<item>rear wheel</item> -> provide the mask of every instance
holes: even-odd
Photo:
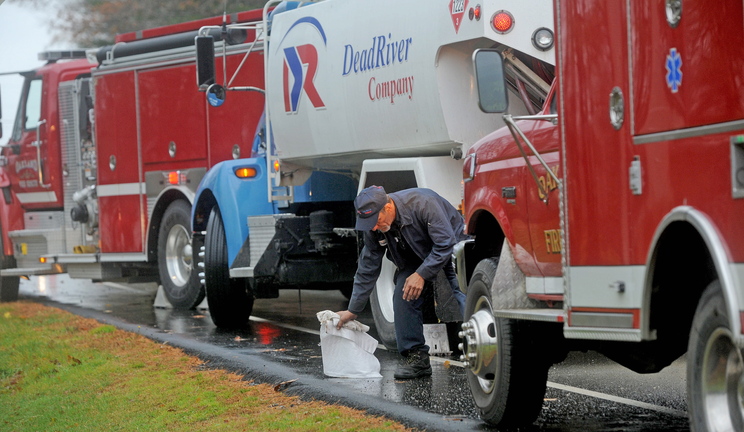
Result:
[[[249,290],[247,279],[230,279],[226,237],[223,223],[219,210],[215,207],[211,212],[208,222],[205,240],[204,270],[207,301],[211,317],[216,326],[222,328],[237,328],[245,326],[248,322],[254,303],[254,296]]]
[[[160,278],[166,297],[173,306],[178,309],[191,309],[197,306],[204,298],[205,293],[198,277],[198,273],[194,268],[193,252],[190,227],[191,206],[185,200],[177,200],[170,204],[165,212],[160,226],[158,240],[158,263]]]
[[[476,405],[484,422],[503,427],[511,427],[532,424],[540,413],[546,388],[547,376],[550,364],[542,358],[538,344],[537,330],[531,322],[494,318],[490,294],[499,260],[485,259],[476,266],[468,288],[463,329],[463,357],[468,367],[467,380]]]
[[[695,314],[689,340],[687,368],[688,404],[691,430],[695,432],[707,432],[740,431],[744,430],[744,364],[741,351],[737,348],[734,336],[730,328],[729,315],[719,281],[715,281],[708,286],[701,299]]]
[[[397,351],[397,346],[394,319],[393,297],[395,286],[394,280],[395,266],[391,261],[384,257],[382,261],[382,266],[381,271],[370,299],[372,313],[378,335],[382,343],[388,350]]]
[[[6,276],[4,277],[0,277],[0,302],[10,302],[18,300],[19,290],[19,276]],[[14,256],[3,256],[4,247],[2,237],[0,233],[0,268],[5,269],[16,268]]]

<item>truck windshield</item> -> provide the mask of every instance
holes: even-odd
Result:
[[[42,80],[39,78],[28,81],[20,101],[15,121],[12,139],[16,141],[21,139],[21,135],[24,130],[31,130],[36,128],[40,120],[41,112]]]

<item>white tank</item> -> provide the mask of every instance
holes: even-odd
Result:
[[[325,169],[360,167],[363,160],[373,158],[448,155],[453,147],[467,147],[499,125],[500,115],[482,113],[478,107],[471,55],[475,49],[506,45],[554,65],[554,50],[540,51],[532,46],[531,37],[539,27],[553,28],[552,0],[481,1],[481,19],[469,18],[469,11],[476,6],[475,2],[463,0],[327,0],[280,13],[274,17],[268,46],[267,101],[278,156],[285,161]],[[513,29],[505,34],[495,33],[490,18],[500,9],[508,9],[515,21]]]

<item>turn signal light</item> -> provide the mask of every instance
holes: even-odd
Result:
[[[277,160],[276,159],[273,163],[273,166],[274,172],[280,172],[280,162]]]
[[[256,177],[258,171],[254,168],[248,167],[244,167],[242,168],[237,168],[235,171],[236,176],[239,178],[252,178]]]
[[[168,172],[167,176],[169,184],[174,185],[185,184],[186,182],[186,174],[181,172],[182,171],[175,171],[171,172]]]
[[[514,19],[512,15],[508,12],[504,10],[500,10],[493,17],[491,21],[493,29],[498,33],[503,34],[507,33],[513,29],[514,23]]]

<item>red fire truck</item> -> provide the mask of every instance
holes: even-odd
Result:
[[[223,24],[222,16],[193,22],[119,35],[115,45],[94,50],[44,53],[39,58],[49,62],[38,69],[24,73],[25,81],[12,136],[0,155],[0,187],[3,193],[0,208],[2,262],[0,300],[17,299],[19,276],[67,272],[70,276],[97,280],[160,281],[169,301],[176,307],[191,308],[204,298],[204,289],[192,264],[190,213],[195,190],[209,168],[220,161],[251,155],[253,130],[227,126],[236,124],[257,125],[265,103],[262,92],[250,92],[230,109],[207,112],[204,96],[193,84],[196,80],[194,37],[201,26]],[[213,36],[226,60],[215,65],[219,74],[228,68],[234,71],[249,51],[263,51],[253,31],[217,30]],[[264,87],[263,62],[253,54],[237,75],[229,77],[234,86],[247,90]],[[262,9],[225,16],[224,23],[248,23],[262,19]]]
[[[744,222],[744,161],[744,37],[742,1],[729,0],[716,2],[657,1],[647,2],[588,0],[581,2],[556,0],[557,78],[541,113],[531,117],[504,117],[510,127],[494,132],[473,146],[466,155],[463,171],[467,229],[476,239],[464,247],[457,264],[469,278],[466,321],[461,332],[471,391],[484,419],[498,425],[532,423],[541,410],[549,367],[563,358],[570,349],[595,350],[639,373],[657,372],[687,352],[688,409],[692,431],[744,431],[744,363],[741,356],[744,343]],[[500,54],[483,50],[474,56],[482,107],[492,112],[505,110],[503,97],[513,83],[507,68],[504,81]]]

